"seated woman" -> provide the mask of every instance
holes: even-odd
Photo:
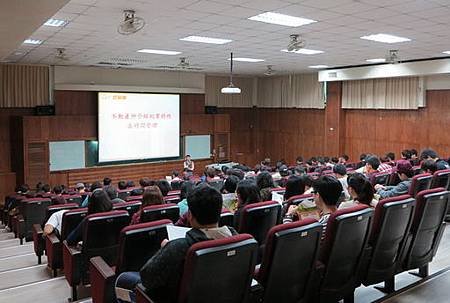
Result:
[[[401,160],[397,162],[396,170],[399,177],[401,181],[398,185],[394,186],[384,186],[379,184],[375,185],[375,189],[381,200],[382,199],[399,196],[408,193],[411,186],[412,180],[414,173],[411,163],[407,160]]]
[[[130,224],[132,225],[140,223],[140,219],[142,212],[143,208],[147,207],[145,206],[156,205],[165,204],[162,193],[158,186],[150,186],[145,189],[142,202],[141,209],[133,215],[132,219]]]
[[[111,201],[107,194],[102,190],[97,190],[92,193],[89,199],[88,209],[87,214],[89,215],[97,213],[106,212],[111,211],[113,206]],[[72,246],[77,244],[78,242],[82,240],[82,229],[85,223],[86,218],[82,220],[79,224],[69,235],[66,240],[68,244]]]
[[[284,196],[284,200],[286,201],[290,198],[297,195],[301,195],[304,194],[305,190],[305,183],[306,177],[304,176],[296,176],[294,175],[289,177],[286,184]]]
[[[243,208],[248,205],[256,203],[261,202],[261,198],[259,188],[253,180],[244,179],[239,182],[236,189],[237,199],[238,200],[236,213],[235,211],[234,216],[234,227],[239,231],[240,217]]]
[[[367,205],[373,207],[375,207],[378,201],[374,199],[374,190],[371,184],[364,175],[360,174],[361,173],[356,173],[348,178],[348,191],[351,197],[349,201],[342,202],[338,208],[341,209],[350,207],[354,206],[359,203]]]
[[[264,201],[268,201],[272,200],[272,196],[271,189],[275,187],[272,175],[269,172],[266,171],[259,173],[256,178],[256,183],[260,191],[261,200]]]

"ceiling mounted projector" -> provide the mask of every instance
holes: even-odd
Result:
[[[392,64],[396,64],[400,62],[399,54],[399,50],[389,50],[389,51],[386,57],[386,61]]]
[[[235,86],[234,85],[232,81],[233,71],[233,54],[231,51],[230,64],[230,81],[228,86],[224,87],[221,89],[221,93],[226,94],[239,94],[241,93],[241,89]]]
[[[273,69],[273,65],[267,65],[267,68],[265,72],[264,71],[264,75],[269,76],[276,74],[276,71]]]
[[[117,29],[118,33],[122,34],[123,35],[129,35],[135,33],[140,30],[145,26],[145,21],[143,18],[135,16],[135,11],[133,10],[126,10],[122,13],[124,13],[124,21],[122,21],[119,25]]]
[[[296,34],[292,34],[291,36],[290,34],[290,41],[287,47],[287,50],[290,52],[297,51],[305,47],[306,45],[306,41],[301,38],[300,35]]]

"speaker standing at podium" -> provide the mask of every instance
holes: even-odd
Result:
[[[189,172],[193,172],[194,170],[194,164],[193,160],[192,160],[190,155],[189,154],[185,156],[184,167],[185,170],[186,168]]]

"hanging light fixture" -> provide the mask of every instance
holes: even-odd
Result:
[[[234,85],[232,81],[233,73],[233,54],[231,51],[230,64],[230,82],[228,86],[224,87],[221,89],[221,93],[226,94],[239,94],[241,93],[241,89],[235,86]]]

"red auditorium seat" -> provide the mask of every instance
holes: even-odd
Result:
[[[221,216],[220,214],[219,226],[228,226],[233,227],[234,220],[234,216],[232,212],[226,209],[222,209]]]
[[[89,215],[84,220],[84,225],[82,231],[82,246],[81,250],[77,247],[70,247],[65,240],[63,243],[63,257],[65,277],[72,290],[72,301],[77,301],[77,287],[80,283],[89,284],[89,261],[92,257],[101,256],[107,264],[114,265],[116,262],[117,251],[120,231],[130,223],[130,217],[128,211],[114,211]]]
[[[47,207],[51,205],[51,200],[46,198],[28,198],[30,199],[25,199],[19,202],[19,215],[17,215],[17,219],[16,232],[17,236],[20,240],[20,243],[23,244],[24,237],[27,240],[32,240],[33,236],[33,225],[37,224],[41,225],[45,223]]]
[[[173,223],[168,219],[138,224],[123,228],[120,233],[117,258],[118,258],[115,268],[108,265],[101,256],[93,257],[90,261],[90,272],[91,290],[92,298],[94,303],[109,303],[114,301],[114,286],[117,276],[121,273],[127,271],[139,271],[142,266],[160,249],[162,240],[167,239],[167,231],[166,226]]]
[[[218,240],[205,241],[197,243],[191,246],[187,253],[177,300],[179,302],[212,303],[241,303],[246,301],[251,283],[256,260],[257,243],[249,234],[241,234],[234,236]],[[146,303],[153,302],[149,296],[147,295],[143,286],[140,283],[137,288],[137,303]]]
[[[118,197],[123,200],[127,200],[125,199],[130,195],[131,189],[125,189],[121,190],[118,190]]]
[[[113,204],[113,210],[126,210],[129,214],[131,216],[135,213],[139,211],[141,207],[142,203],[141,201],[131,201],[127,202],[117,203]]]
[[[404,249],[405,240],[408,235],[414,213],[415,200],[408,195],[401,196],[380,200],[375,209],[371,234],[362,272],[362,283],[367,286],[383,282],[385,282],[385,288],[376,288],[386,292],[394,292],[394,279],[397,269],[400,264],[400,258],[403,247]]]
[[[394,167],[389,177],[388,182],[386,185],[390,186],[394,186],[401,182],[400,178],[399,177],[397,172],[396,167]]]
[[[417,193],[421,191],[426,190],[430,188],[432,179],[432,175],[427,173],[423,173],[425,174],[420,174],[416,175],[412,178],[412,182],[408,194],[413,197],[416,197]]]
[[[82,204],[83,200],[82,196],[78,194],[71,194],[69,195],[65,195],[61,196],[66,200],[67,203],[76,203],[79,207]]]
[[[179,208],[177,204],[168,203],[170,204],[154,205],[148,206],[142,209],[142,213],[140,218],[141,222],[148,222],[160,220],[165,219],[170,219],[174,223],[178,221],[179,217]]]
[[[428,266],[435,255],[441,239],[445,226],[444,219],[446,215],[450,194],[445,188],[436,188],[419,192],[416,198],[416,208],[413,221],[411,227],[410,232],[406,240],[405,248],[402,257],[402,266],[401,270],[419,269],[418,277],[426,277],[428,274]]]
[[[377,184],[386,185],[388,182],[391,174],[389,173],[384,172],[380,172],[373,175],[370,180],[373,186]]]
[[[142,195],[138,195],[136,196],[129,196],[125,198],[126,203],[127,202],[134,201],[141,201],[142,203],[143,197]]]
[[[266,201],[247,205],[243,208],[240,215],[240,220],[238,228],[238,233],[247,233],[252,235],[257,241],[260,245],[264,244],[268,232],[271,228],[279,223],[281,216],[281,206],[278,202],[272,201]]]
[[[43,225],[37,224],[33,224],[33,241],[34,249],[35,253],[38,258],[38,264],[41,264],[41,258],[44,252],[45,248],[45,240],[43,237],[43,228],[45,224],[53,213],[62,210],[68,210],[78,208],[78,205],[73,203],[66,203],[68,204],[56,205],[52,205],[48,207],[44,221]]]
[[[57,276],[57,270],[63,268],[63,262],[62,243],[67,237],[82,221],[87,215],[87,208],[77,208],[69,211],[63,214],[61,232],[59,236],[54,233],[46,236],[45,243],[45,247],[47,258],[48,267],[52,270],[54,278]]]
[[[358,274],[361,268],[362,259],[370,234],[370,227],[372,222],[373,210],[365,205],[361,204],[353,207],[339,210],[330,215],[327,225],[324,241],[320,250],[319,263],[317,269],[321,278],[316,286],[318,290],[313,292],[318,296],[313,302],[336,302],[342,299],[346,302],[353,302],[355,289],[359,284],[359,279]]]
[[[315,269],[323,227],[320,223],[313,219],[306,219],[292,223],[278,225],[270,229],[267,236],[266,244],[262,262],[260,267],[256,274],[255,278],[262,287],[262,291],[261,302],[269,303],[282,302],[303,302],[307,301],[307,291]]]
[[[163,198],[166,204],[167,203],[175,203],[175,204],[180,202],[181,200],[180,196],[178,195],[168,195]]]
[[[444,170],[439,170],[434,173],[432,179],[430,188],[436,188],[441,187],[447,190],[449,189],[450,181],[450,169],[446,169]]]

